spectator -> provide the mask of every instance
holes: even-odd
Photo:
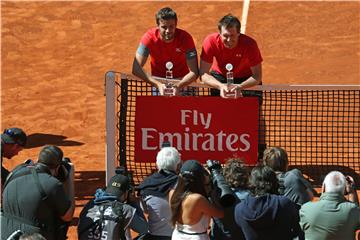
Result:
[[[289,165],[287,152],[283,149],[279,147],[273,147],[265,150],[264,153],[263,161],[265,165],[271,167],[276,173],[277,177],[279,181],[279,193],[287,197],[298,205],[299,209],[301,205],[312,200],[316,191],[312,187],[310,183],[304,178],[300,170],[296,169],[288,170],[288,165]]]
[[[275,172],[269,167],[265,166],[261,167],[254,167],[251,173],[250,182],[251,194],[238,204],[235,208],[235,221],[242,230],[246,239],[250,240],[255,239],[293,239],[297,237],[303,240],[303,234],[299,225],[299,214],[295,203],[294,203],[286,197],[277,195],[278,193],[278,183]]]
[[[360,212],[358,198],[354,181],[350,176],[345,177],[341,172],[335,171],[331,171],[325,178],[322,187],[322,193],[318,202],[309,202],[301,206],[300,213],[300,224],[305,233],[306,240],[328,240],[332,239],[351,240],[355,239],[355,232],[360,229]],[[349,194],[349,202],[345,198],[345,194]]]
[[[245,35],[240,33],[240,22],[237,17],[229,14],[220,19],[218,26],[219,32],[208,35],[204,40],[200,60],[200,72],[201,80],[206,84],[214,88],[212,91],[212,95],[227,97],[227,93],[231,91],[236,92],[237,96],[241,96],[241,90],[251,87],[262,83],[262,56],[255,40]],[[228,71],[225,66],[231,64],[232,68],[230,71],[235,84],[240,84],[240,86],[235,87],[233,86],[229,87],[226,78]]]
[[[33,233],[31,234],[25,234],[20,236],[19,240],[46,240],[41,234],[37,233]]]
[[[240,228],[236,225],[234,217],[234,209],[236,204],[244,200],[249,194],[248,184],[249,178],[249,173],[247,168],[242,160],[234,158],[227,160],[225,165],[223,169],[223,174],[226,181],[230,186],[234,192],[236,196],[237,200],[235,204],[231,206],[224,208],[224,219],[214,218],[213,223],[211,230],[210,238],[214,240],[229,240],[234,239],[238,240],[245,239],[242,232]]]
[[[130,181],[127,176],[120,174],[116,174],[110,179],[106,188],[104,189],[98,189],[95,194],[95,199],[91,200],[85,205],[80,214],[77,231],[79,240],[101,239],[118,240],[131,239],[130,229],[140,234],[145,234],[148,230],[148,225],[142,213],[135,207],[130,205],[137,205],[138,203],[137,199],[130,192]]]
[[[47,240],[58,239],[66,239],[67,227],[66,222],[70,222],[73,216],[75,204],[74,203],[74,166],[70,163],[65,164],[63,161],[63,152],[58,146],[46,146],[40,151],[37,163],[33,165],[27,164],[22,164],[15,168],[10,174],[5,184],[3,198],[3,214],[1,217],[1,225],[2,239],[5,239],[15,231],[20,230],[24,233],[41,233]],[[56,178],[61,178],[62,182]]]
[[[170,192],[170,203],[172,214],[171,222],[175,227],[172,237],[175,240],[205,240],[209,239],[207,231],[211,217],[215,217],[222,218],[224,215],[223,211],[209,202],[207,198],[211,190],[211,181],[208,173],[200,163],[195,160],[187,160],[181,168],[178,182],[174,190]]]
[[[177,173],[178,175],[181,165],[180,155],[176,148],[172,147],[163,147],[158,153],[156,159],[156,164],[159,172],[157,172],[144,179],[144,180],[137,188],[142,199],[144,212],[147,213],[149,226],[149,233],[142,240],[170,240],[173,232],[173,227],[171,224],[171,211],[168,199],[168,194],[170,190],[174,188],[178,178]]]
[[[18,154],[25,147],[27,139],[27,137],[25,133],[22,129],[18,128],[9,128],[4,130],[3,134],[1,134],[1,181],[2,187],[4,184],[6,179],[9,174],[9,171],[4,167],[3,166],[3,157],[10,159]]]
[[[176,95],[180,89],[181,89],[195,81],[198,76],[198,72],[197,53],[193,39],[189,33],[181,29],[177,28],[177,15],[171,8],[167,7],[160,9],[157,14],[155,15],[157,27],[149,29],[143,36],[138,47],[133,63],[132,71],[134,75],[156,87],[159,91],[160,95],[164,95],[165,84],[162,83],[151,76],[153,76],[165,78],[167,69],[166,63],[171,62],[173,66],[170,70],[172,74],[171,78],[181,79],[174,86]],[[146,72],[143,68],[149,55],[151,56],[151,75]]]

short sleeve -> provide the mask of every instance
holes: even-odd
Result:
[[[192,37],[189,33],[185,32],[185,45],[186,59],[192,59],[196,57],[197,57],[197,53],[193,38]]]
[[[137,50],[137,53],[142,56],[149,56],[150,53],[149,50],[152,40],[151,34],[149,29],[149,31],[145,33],[142,37],[140,41],[140,43]]]
[[[260,50],[255,40],[252,40],[250,45],[249,46],[247,52],[248,50],[249,62],[250,66],[253,67],[259,64],[263,61]]]

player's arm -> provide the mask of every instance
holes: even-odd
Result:
[[[200,62],[200,78],[203,83],[213,88],[220,90],[220,96],[226,98],[225,93],[229,91],[227,84],[222,83],[219,81],[209,73],[212,63],[209,63],[201,59]]]
[[[199,75],[198,66],[198,61],[196,51],[196,49],[193,50],[188,52],[186,58],[186,62],[189,69],[189,73],[184,76],[183,79],[176,84],[176,87],[180,89],[190,84],[197,79],[198,75]]]
[[[159,89],[160,95],[163,95],[163,90],[165,86],[165,85],[153,78],[150,74],[145,71],[143,67],[145,64],[147,60],[149,53],[147,48],[142,44],[140,44],[136,53],[135,57],[133,61],[132,72],[132,74],[136,76],[155,87]]]
[[[245,89],[261,84],[262,80],[262,64],[260,63],[252,67],[251,68],[252,74],[253,72],[252,76],[247,79],[247,80],[240,84],[239,88],[241,89]]]

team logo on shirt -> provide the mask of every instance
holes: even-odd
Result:
[[[182,48],[176,48],[176,50],[175,48],[176,52],[182,52],[181,49]]]

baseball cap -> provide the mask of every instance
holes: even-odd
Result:
[[[196,160],[188,160],[184,162],[180,170],[180,173],[185,173],[190,172],[194,175],[207,175],[209,174],[201,164]]]
[[[22,129],[18,128],[9,128],[4,130],[3,134],[1,134],[1,138],[5,143],[12,144],[17,144],[23,147],[25,147],[27,139],[27,137],[25,133]]]
[[[62,163],[63,156],[63,152],[62,151],[59,147],[51,145],[50,145],[42,148],[39,154],[38,161],[40,163],[42,163],[52,168],[56,167]]]
[[[120,197],[126,191],[130,189],[130,181],[128,177],[124,175],[120,174],[117,174],[113,176],[109,181],[105,191],[110,194],[115,196]]]

